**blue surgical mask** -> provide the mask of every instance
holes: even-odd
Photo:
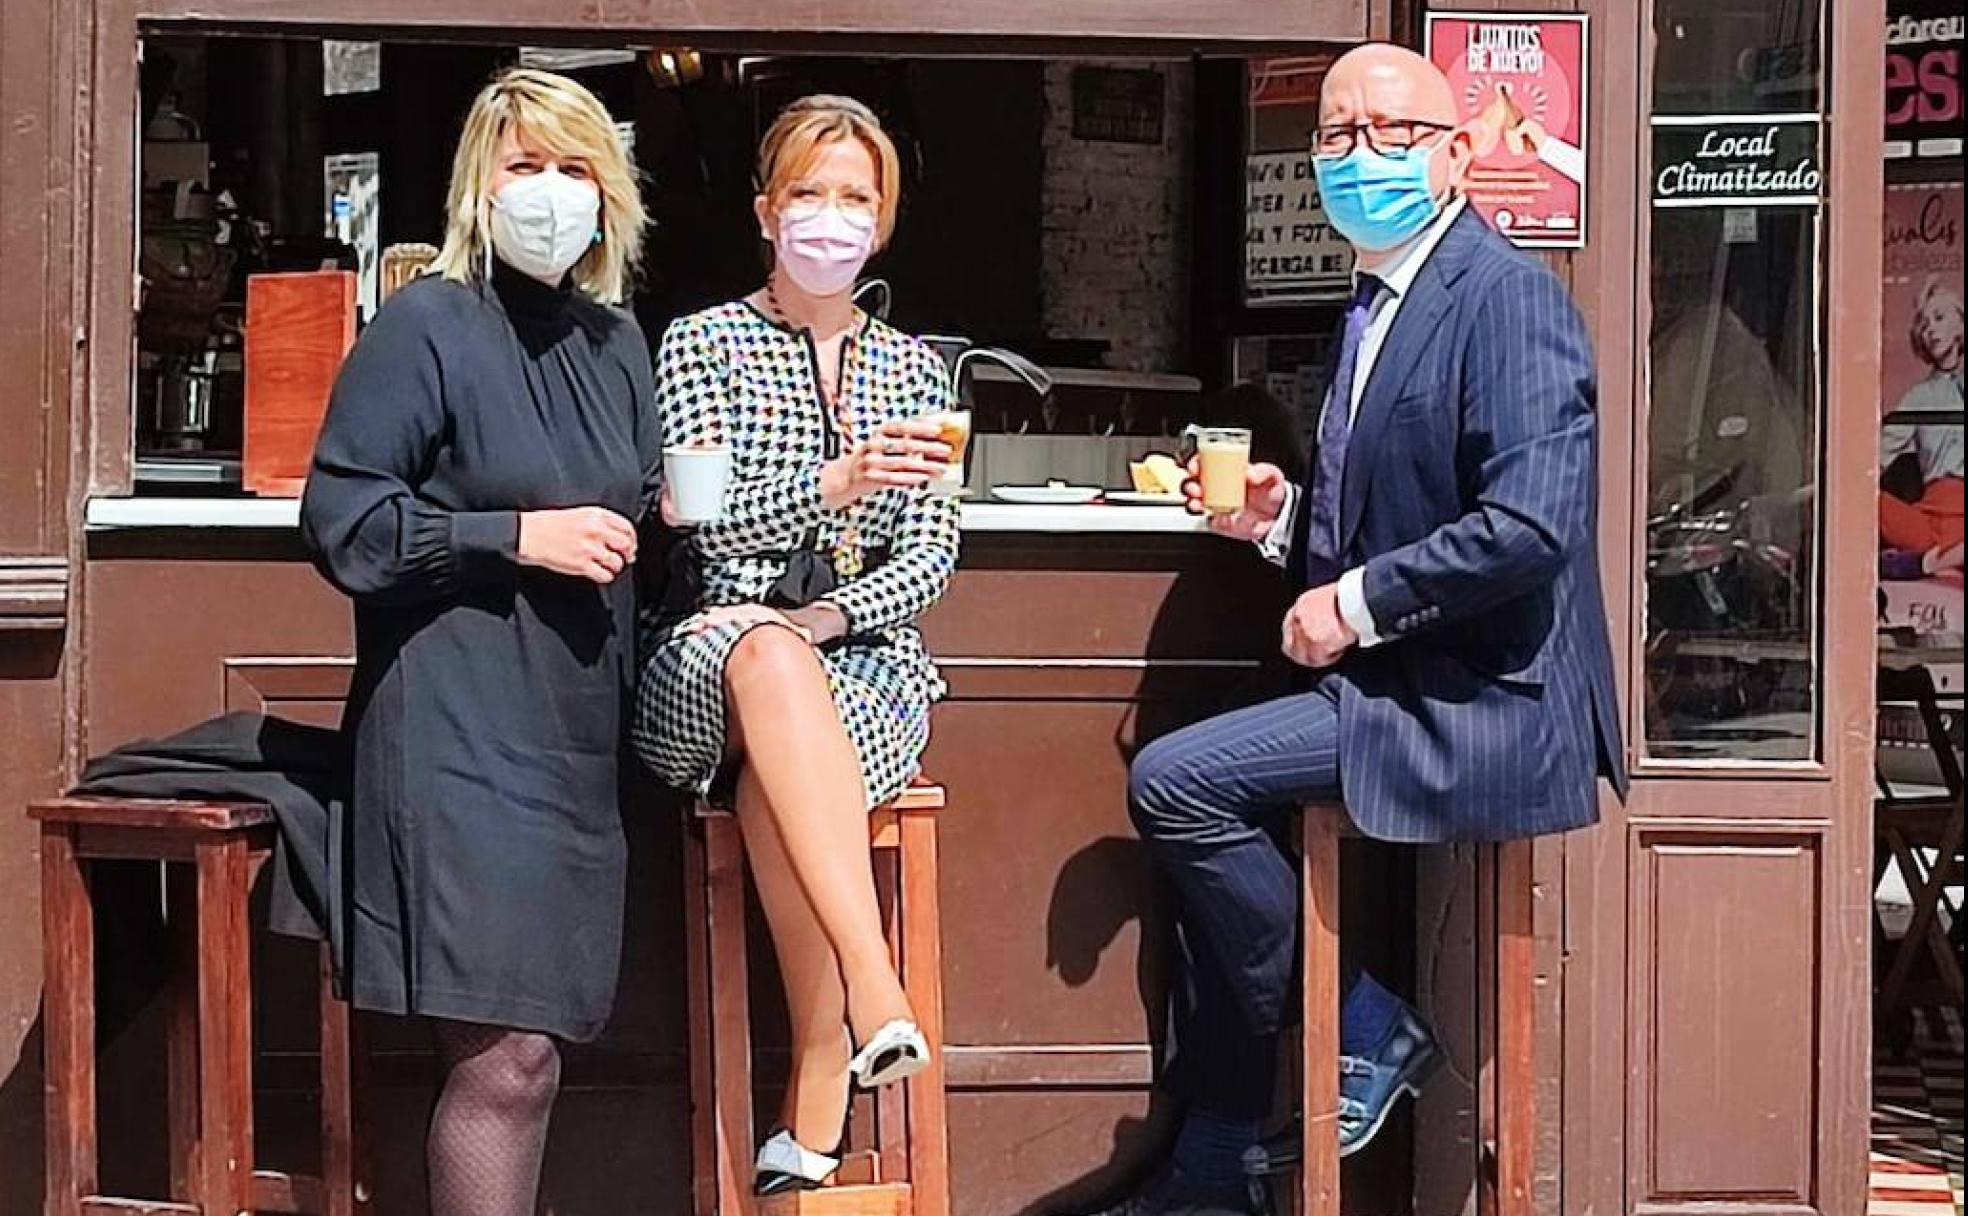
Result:
[[[1416,149],[1399,156],[1385,156],[1362,143],[1346,156],[1334,159],[1314,158],[1314,165],[1325,213],[1334,228],[1360,251],[1379,252],[1398,248],[1424,230],[1441,211],[1442,203],[1433,192],[1428,176],[1434,152]]]

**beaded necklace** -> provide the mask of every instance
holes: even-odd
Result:
[[[764,292],[768,312],[784,327],[797,331],[813,352],[812,369],[817,393],[827,410],[829,422],[845,447],[850,450],[858,440],[850,392],[860,361],[860,346],[854,325],[842,335],[840,356],[836,361],[836,380],[830,388],[818,358],[818,346],[810,328],[796,326],[779,301],[773,284],[768,280]],[[865,569],[865,551],[858,523],[859,502],[845,509],[841,535],[828,551],[829,562],[841,579],[856,577]]]

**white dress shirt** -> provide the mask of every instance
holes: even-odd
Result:
[[[1356,269],[1354,277],[1370,272],[1384,284],[1370,310],[1357,355],[1348,406],[1350,423],[1357,423],[1359,408],[1376,363],[1404,300],[1408,295],[1427,260],[1468,205],[1460,196],[1444,209],[1428,228],[1385,262],[1369,271]],[[1344,620],[1359,636],[1359,646],[1370,647],[1382,641],[1365,599],[1363,570],[1357,566],[1343,573],[1337,583],[1338,608]],[[1282,565],[1286,560],[1296,512],[1300,505],[1299,486],[1288,486],[1286,504],[1271,532],[1259,545],[1267,557]],[[1330,385],[1324,409],[1333,405]]]

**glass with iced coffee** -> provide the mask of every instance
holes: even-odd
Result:
[[[966,483],[965,457],[972,430],[972,415],[969,409],[955,409],[934,412],[924,417],[939,428],[938,441],[951,448],[951,457],[941,473],[929,482],[929,489],[934,493],[953,495],[962,492]]]
[[[1183,434],[1195,442],[1204,510],[1211,515],[1236,513],[1244,508],[1252,433],[1246,428],[1189,426]]]

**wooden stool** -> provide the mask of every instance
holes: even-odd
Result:
[[[322,948],[320,999],[323,1168],[321,1178],[254,1169],[248,894],[259,868],[271,855],[277,832],[272,812],[265,805],[71,796],[32,804],[28,814],[40,821],[45,985],[47,1212],[52,1216],[100,1216],[138,1211],[150,1216],[234,1216],[248,1212],[351,1216],[371,1211],[364,1130],[354,1115],[356,1053],[347,1004],[334,998],[328,949]],[[95,1051],[94,922],[89,863],[100,858],[172,863],[166,874],[174,960],[167,990],[169,1160],[172,1202],[148,1202],[98,1194]]]
[[[869,817],[890,950],[933,1058],[929,1067],[903,1084],[883,1087],[876,1096],[877,1151],[850,1156],[829,1188],[757,1200],[751,1194],[754,1135],[746,930],[746,881],[742,837],[736,816],[700,802],[685,840],[685,868],[693,1154],[693,1213],[698,1216],[948,1216],[950,1209],[943,1047],[943,1014],[936,818],[947,802],[943,787],[919,783]]]
[[[1534,1119],[1534,956],[1531,841],[1518,840],[1482,846],[1478,861],[1479,970],[1484,1017],[1495,1062],[1479,1086],[1480,1137],[1485,1158],[1478,1173],[1478,1211],[1499,1216],[1531,1216]],[[1300,1065],[1305,1134],[1298,1200],[1298,1216],[1339,1216],[1340,1160],[1338,1156],[1340,912],[1339,856],[1341,839],[1356,834],[1343,804],[1315,803],[1302,808],[1301,825],[1303,853],[1303,1034]]]

